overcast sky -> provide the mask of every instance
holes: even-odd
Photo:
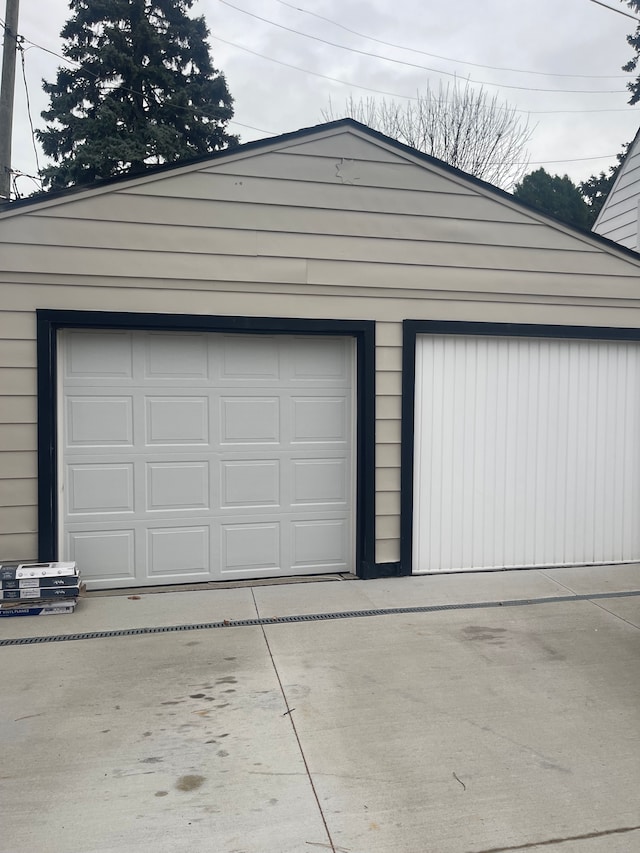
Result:
[[[429,83],[433,88],[457,75],[485,88],[527,116],[535,127],[529,149],[531,170],[541,165],[552,173],[567,174],[576,182],[611,165],[623,143],[632,140],[640,124],[640,108],[628,106],[626,83],[630,78],[620,67],[634,55],[625,37],[636,29],[633,20],[588,0],[393,0],[205,0],[195,0],[191,15],[204,14],[211,32],[210,43],[215,66],[224,72],[235,103],[235,123],[230,127],[244,142],[320,123],[329,99],[339,108],[350,95],[368,97],[376,90],[409,99]],[[19,32],[40,47],[25,46],[25,68],[34,126],[43,127],[40,112],[49,104],[41,88],[41,79],[53,80],[61,60],[40,48],[60,53],[63,43],[58,35],[70,13],[66,0],[21,0]],[[27,112],[20,60],[17,68],[13,144],[13,168],[34,176],[37,170]],[[33,191],[34,182],[22,176],[16,184],[23,195]],[[603,0],[620,11],[631,12],[622,0]],[[354,52],[363,51],[396,60],[392,62]],[[315,37],[307,38],[282,27]],[[389,46],[381,41],[413,50]]]

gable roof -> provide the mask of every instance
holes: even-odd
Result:
[[[291,147],[294,143],[302,143],[315,137],[322,138],[344,131],[350,131],[411,161],[450,176],[458,183],[474,188],[482,194],[507,203],[510,207],[519,209],[537,220],[579,237],[609,251],[613,250],[640,264],[640,254],[598,233],[571,225],[516,198],[510,193],[480,179],[426,153],[420,151],[350,118],[343,118],[337,120],[254,141],[175,163],[169,163],[153,166],[136,175],[125,174],[83,185],[45,192],[26,198],[0,204],[0,220],[69,199],[102,194],[113,188],[138,184],[216,165],[232,158],[247,157],[268,151]],[[634,143],[640,139],[640,130]]]

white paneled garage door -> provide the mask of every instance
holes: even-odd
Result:
[[[353,501],[354,363],[353,340],[347,338],[73,330],[61,335],[59,365],[59,465],[61,521],[60,550],[64,558],[75,560],[94,587],[113,587],[346,571],[354,567]]]
[[[435,336],[417,337],[415,420],[413,572],[422,572],[623,562],[640,560],[640,347],[637,343],[548,339]]]

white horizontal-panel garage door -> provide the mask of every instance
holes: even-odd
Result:
[[[352,338],[75,330],[61,334],[59,366],[59,464],[62,556],[76,561],[93,587],[116,587],[303,574],[352,570],[354,561],[353,508],[353,342]]]
[[[424,572],[563,565],[598,564],[640,560],[640,347],[637,343],[575,340],[422,335],[417,338],[416,357],[413,555],[413,572]]]

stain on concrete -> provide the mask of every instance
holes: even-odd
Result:
[[[160,703],[160,704],[164,706],[169,706],[176,705],[181,703],[181,700],[167,700]]]
[[[462,633],[467,640],[474,642],[484,642],[496,645],[503,645],[506,633],[506,629],[483,626],[471,625],[462,629]]]
[[[237,683],[237,679],[233,676],[226,676],[220,678],[216,680],[216,684],[235,684]]]
[[[159,797],[163,797],[168,795],[168,791],[162,790],[158,791],[157,791],[154,796]]]
[[[232,688],[221,691],[226,694],[234,693],[237,691],[233,688]]]
[[[219,750],[216,754],[220,757],[228,757],[229,755],[229,753],[227,751],[223,750]]]
[[[236,657],[225,657],[224,660],[227,661],[232,661],[236,660]]]
[[[206,780],[206,777],[195,774],[188,774],[179,777],[175,785],[176,789],[185,792],[193,791],[201,787]]]
[[[154,756],[151,756],[140,760],[140,763],[144,763],[151,764],[159,763],[163,761],[163,758]]]
[[[571,770],[563,766],[551,761],[545,760],[541,760],[540,765],[543,769],[552,770],[565,774],[570,774],[573,772]]]
[[[152,735],[154,733],[151,731],[146,731],[141,735],[144,737],[148,737]]]
[[[189,641],[191,642],[187,642],[185,645],[189,647],[199,645],[200,643],[200,641]]]
[[[204,693],[197,693],[195,694],[190,694],[190,698],[194,699],[198,699],[206,697]]]
[[[542,650],[544,651],[548,659],[552,660],[561,661],[566,660],[566,655],[560,652],[556,649],[543,642],[542,641],[541,646]]]

